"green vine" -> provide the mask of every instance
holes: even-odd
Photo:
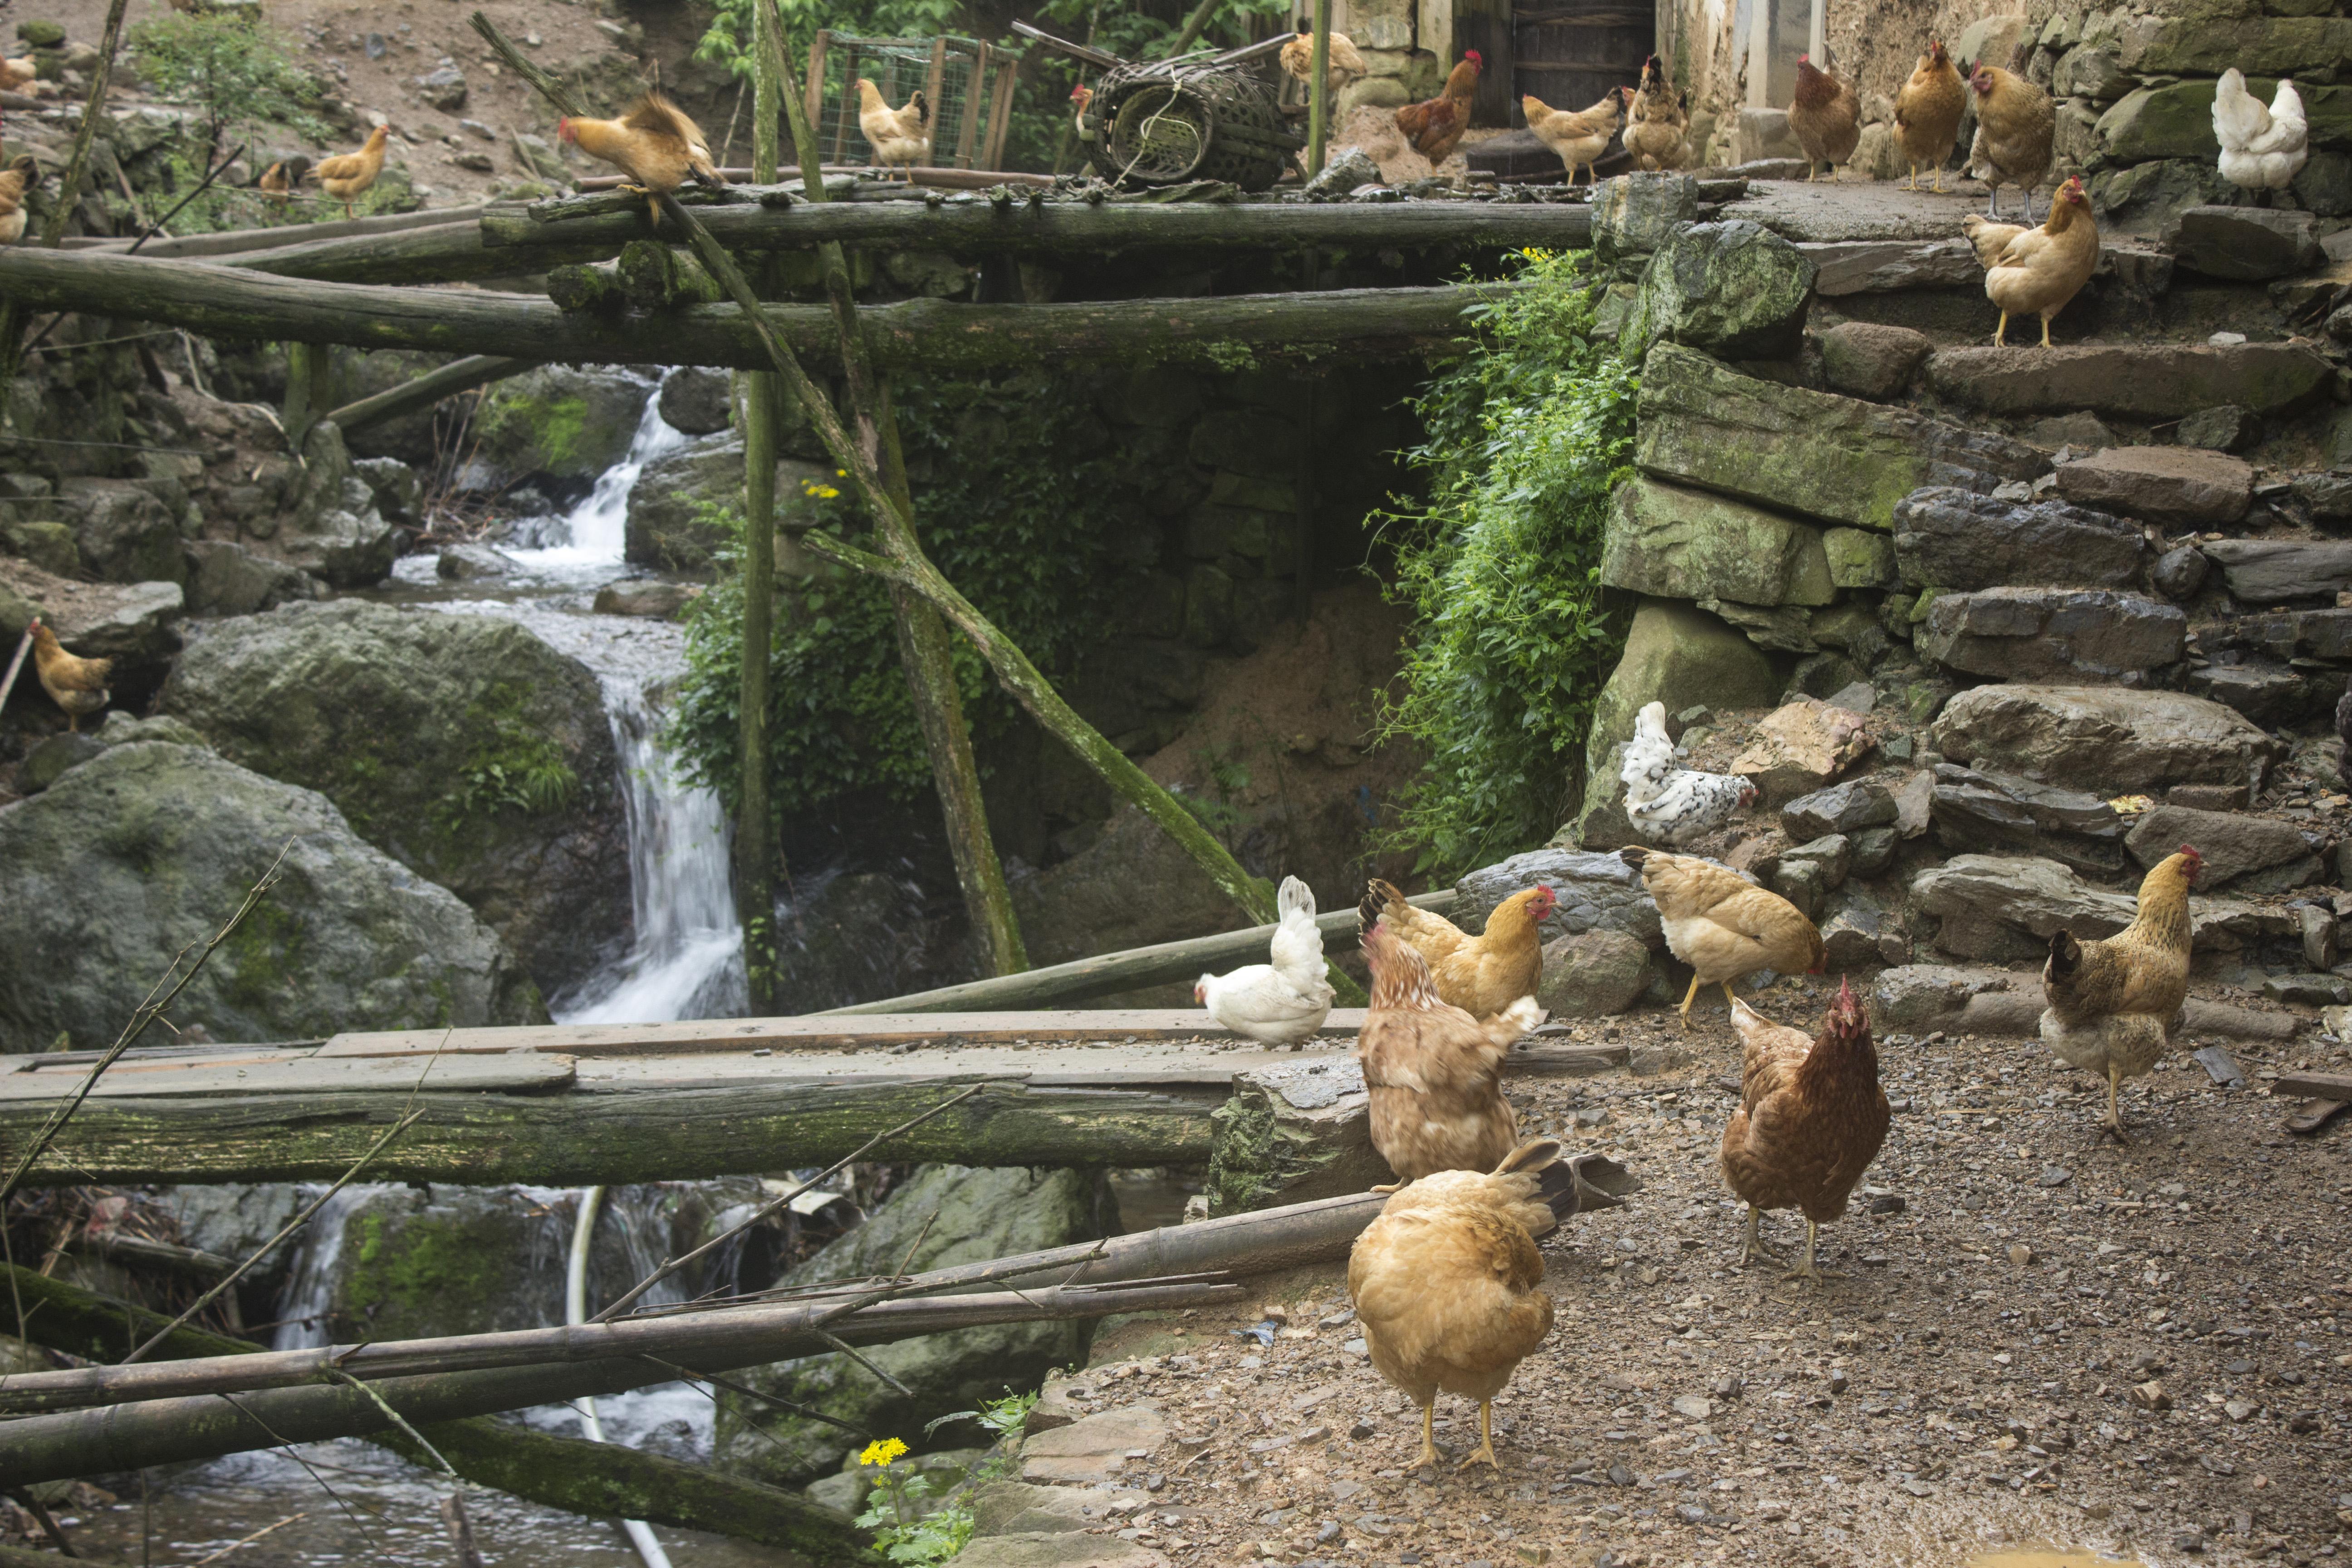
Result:
[[[1402,796],[1381,847],[1414,852],[1421,869],[1448,876],[1542,843],[1570,810],[1579,793],[1581,750],[1596,695],[1622,646],[1623,628],[1610,622],[1597,576],[1611,491],[1624,476],[1633,431],[1635,375],[1591,330],[1600,290],[1583,273],[1580,256],[1528,251],[1519,258],[1522,279],[1539,287],[1476,310],[1481,346],[1446,370],[1414,402],[1428,438],[1406,456],[1428,479],[1427,504],[1381,520],[1396,555],[1391,596],[1417,614],[1399,694],[1383,709],[1384,733],[1411,737],[1428,760]]]

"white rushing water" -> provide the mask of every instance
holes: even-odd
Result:
[[[558,576],[608,571],[623,564],[628,498],[644,468],[656,458],[686,446],[690,438],[663,421],[658,410],[658,389],[649,397],[623,460],[599,477],[589,496],[574,506],[564,521],[569,531],[567,543],[539,550],[512,550],[506,552],[530,573]]]

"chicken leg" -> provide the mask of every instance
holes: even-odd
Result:
[[[2047,349],[2053,347],[2050,333],[2050,317],[2046,312],[2042,319],[2042,346]]]
[[[1995,347],[2005,347],[2005,333],[2008,311],[2004,309],[2000,313],[2000,321],[1997,326],[1995,343]]]
[[[1480,1409],[1481,1444],[1459,1463],[1456,1468],[1464,1468],[1482,1459],[1493,1468],[1499,1471],[1499,1463],[1493,1450],[1491,1439],[1491,1401],[1481,1401]]]
[[[2113,1134],[2120,1145],[2129,1146],[2130,1141],[2125,1131],[2120,1117],[2119,1106],[2120,1066],[2111,1059],[2108,1065],[2109,1092],[2109,1111],[2103,1131]]]
[[[1819,1268],[1814,1261],[1818,1233],[1818,1224],[1809,1218],[1804,1256],[1801,1262],[1782,1276],[1786,1279],[1804,1279],[1818,1282],[1840,1277],[1836,1274]]]
[[[1412,1469],[1425,1467],[1434,1468],[1438,1464],[1440,1456],[1433,1443],[1433,1391],[1431,1403],[1423,1406],[1423,1439],[1420,1456],[1406,1468]]]
[[[1689,1027],[1689,1015],[1701,981],[1695,973],[1679,1011],[1682,1027],[1686,1032]]]
[[[1785,1258],[1771,1250],[1763,1244],[1760,1234],[1760,1210],[1752,1204],[1748,1206],[1747,1228],[1740,1255],[1738,1260],[1738,1266],[1744,1267],[1759,1257],[1776,1262],[1784,1262]]]

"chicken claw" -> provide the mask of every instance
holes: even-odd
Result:
[[[1781,1277],[1785,1279],[1807,1279],[1818,1282],[1842,1278],[1839,1274],[1819,1268],[1815,1261],[1815,1249],[1819,1226],[1809,1218],[1805,1252],[1802,1259]]]
[[[1419,1457],[1405,1468],[1412,1470],[1424,1467],[1435,1468],[1440,1460],[1440,1455],[1433,1443],[1433,1397],[1432,1404],[1423,1406],[1423,1425],[1422,1448]]]
[[[1480,1403],[1481,1444],[1456,1465],[1457,1469],[1465,1468],[1481,1460],[1498,1472],[1501,1468],[1493,1449],[1491,1438],[1491,1401]]]
[[[1748,1210],[1747,1230],[1738,1265],[1743,1268],[1759,1257],[1776,1262],[1786,1262],[1784,1256],[1775,1252],[1764,1245],[1760,1233],[1760,1210],[1751,1204]]]
[[[1686,1033],[1689,1028],[1689,1015],[1700,984],[1699,979],[1695,972],[1692,980],[1679,1011],[1682,1027]]]
[[[2101,1129],[2102,1135],[2111,1133],[2121,1146],[2131,1147],[2131,1140],[2127,1137],[2120,1116],[2119,1100],[2120,1069],[2112,1060],[2108,1068],[2109,1086],[2109,1113]]]

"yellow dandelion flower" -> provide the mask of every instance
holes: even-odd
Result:
[[[894,1437],[885,1440],[878,1440],[869,1444],[860,1456],[861,1465],[887,1468],[896,1459],[908,1452],[908,1446],[901,1440]]]

